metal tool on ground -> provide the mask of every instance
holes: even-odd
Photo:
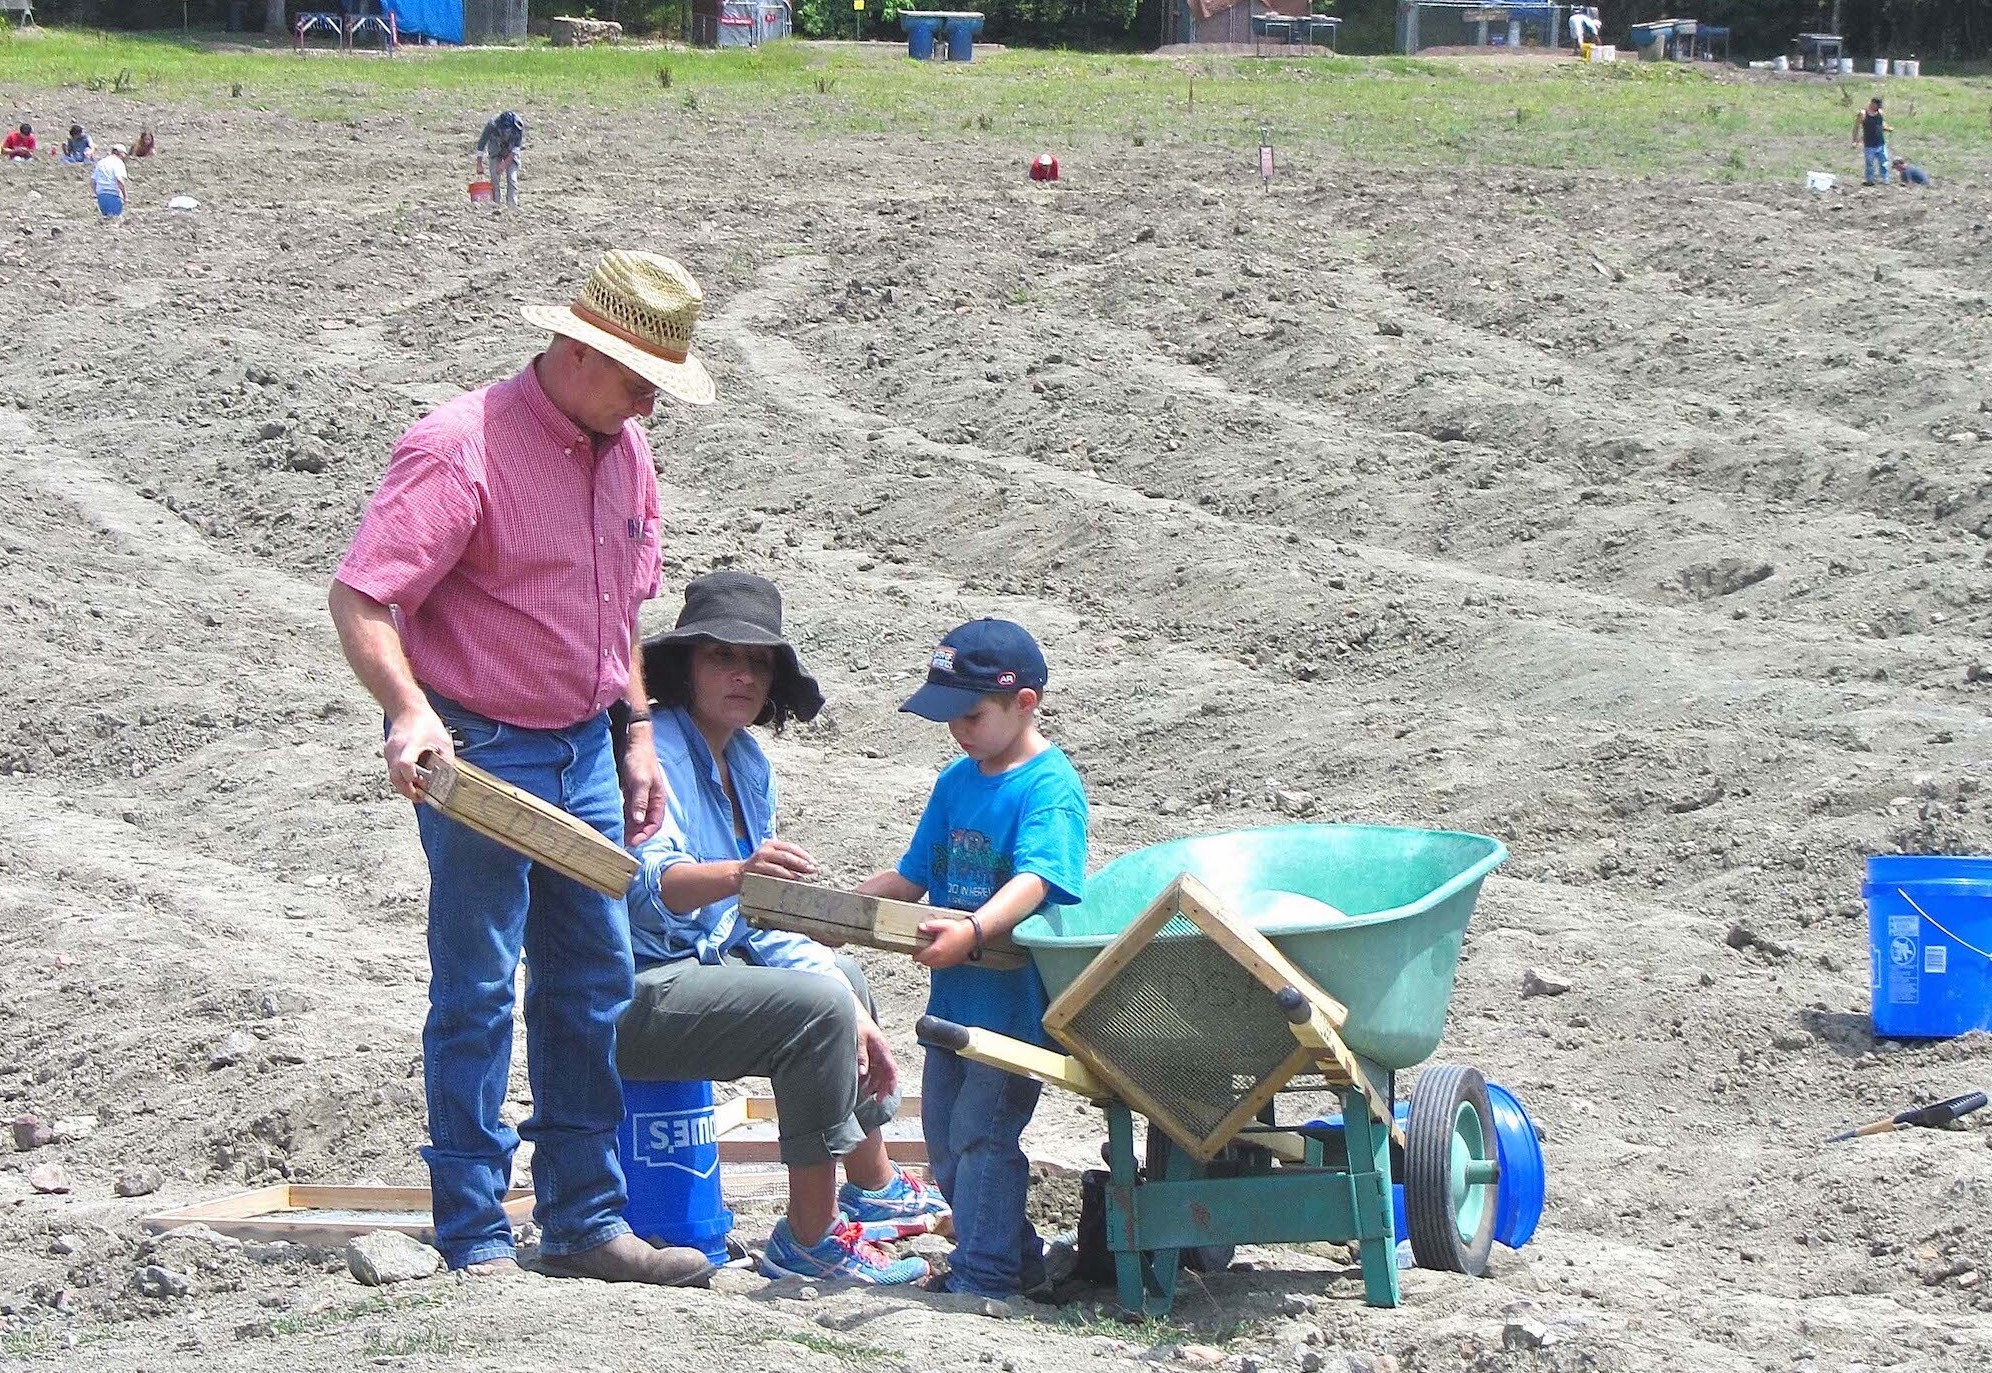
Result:
[[[915,953],[933,941],[919,932],[920,924],[961,914],[927,905],[856,894],[757,874],[743,876],[738,909],[753,927],[799,933],[832,945],[851,944],[908,954]],[[1028,956],[1006,935],[989,939],[978,961],[983,967],[1009,971],[1027,966]]]
[[[1963,1116],[1983,1108],[1989,1103],[1985,1092],[1974,1092],[1929,1105],[1903,1111],[1887,1119],[1829,1136],[1825,1142],[1830,1143],[1886,1133],[1909,1127],[1943,1128]]]
[[[1121,1305],[1132,1314],[1169,1311],[1185,1256],[1221,1269],[1234,1245],[1359,1241],[1366,1299],[1375,1306],[1400,1303],[1391,1177],[1402,1158],[1411,1244],[1421,1267],[1483,1273],[1493,1240],[1500,1177],[1495,1116],[1482,1075],[1470,1066],[1432,1066],[1419,1075],[1403,1128],[1393,1120],[1394,1073],[1426,1060],[1440,1040],[1461,943],[1482,879],[1505,858],[1504,846],[1487,837],[1384,827],[1303,825],[1202,836],[1132,852],[1089,877],[1085,901],[1035,915],[1016,930],[1053,996],[1044,1026],[1073,1056],[942,1022],[922,1021],[922,1040],[1074,1091],[1102,1106],[1107,1118],[1106,1232]],[[1305,1130],[1276,1119],[1280,1092],[1333,1090],[1344,1107],[1339,1131]],[[1135,1113],[1147,1118],[1146,1151],[1136,1150]]]
[[[432,751],[422,755],[417,768],[425,803],[492,840],[611,897],[624,896],[640,865],[632,855],[582,820],[462,759],[446,761]]]

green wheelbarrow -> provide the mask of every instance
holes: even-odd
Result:
[[[1100,1104],[1107,1115],[1106,1231],[1122,1307],[1131,1314],[1163,1315],[1173,1303],[1179,1266],[1224,1267],[1234,1245],[1357,1241],[1368,1303],[1386,1307],[1400,1303],[1391,1184],[1401,1162],[1412,1253],[1420,1266],[1479,1275],[1491,1250],[1499,1175],[1495,1118],[1479,1071],[1438,1064],[1421,1073],[1402,1126],[1396,1121],[1394,1074],[1428,1059],[1440,1040],[1465,931],[1483,879],[1507,856],[1499,841],[1477,835],[1376,826],[1300,825],[1201,836],[1146,848],[1117,859],[1089,878],[1084,902],[1036,915],[1016,929],[1053,998],[1044,1026],[1070,1055],[926,1018],[918,1029],[923,1042],[1073,1091]],[[1277,1094],[1298,1088],[1330,1089],[1342,1099],[1341,1125],[1279,1124]],[[1146,1159],[1137,1158],[1133,1116],[1148,1119]]]

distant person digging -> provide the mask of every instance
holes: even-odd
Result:
[[[31,124],[23,123],[17,129],[8,133],[0,147],[0,152],[9,162],[25,162],[31,160],[36,149],[36,141]]]
[[[518,188],[519,162],[525,136],[521,119],[514,111],[503,111],[484,126],[476,147],[478,171],[488,172],[492,185],[492,200],[495,208],[508,203],[513,210],[519,209]]]
[[[1891,164],[1900,183],[1905,186],[1917,185],[1927,187],[1932,184],[1928,173],[1919,166],[1907,163],[1906,159],[1898,157],[1891,160]]]
[[[1892,129],[1885,121],[1883,114],[1883,100],[1878,96],[1872,98],[1865,110],[1856,116],[1853,132],[1855,146],[1862,148],[1864,159],[1863,185],[1887,184],[1889,173],[1889,156],[1886,139]]]
[[[102,218],[113,223],[121,222],[126,205],[128,191],[124,158],[127,150],[122,144],[114,145],[109,153],[98,160],[92,172],[92,187]]]
[[[59,155],[61,162],[72,164],[81,164],[91,162],[96,156],[96,149],[93,141],[80,124],[72,124]]]

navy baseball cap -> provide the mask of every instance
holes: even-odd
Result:
[[[1049,674],[1040,646],[1022,626],[1007,620],[984,618],[962,625],[945,636],[932,654],[926,683],[900,709],[943,724],[970,712],[984,696],[996,693],[1013,693],[1024,688],[1043,691]]]

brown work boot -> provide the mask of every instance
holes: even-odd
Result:
[[[638,1282],[671,1287],[706,1287],[716,1268],[699,1249],[684,1247],[655,1248],[633,1234],[625,1233],[601,1245],[573,1254],[557,1256],[542,1254],[538,1263],[543,1271],[551,1276],[590,1278],[611,1282]]]
[[[467,1265],[459,1271],[467,1277],[478,1278],[515,1276],[524,1272],[516,1260],[509,1257],[501,1257]]]

